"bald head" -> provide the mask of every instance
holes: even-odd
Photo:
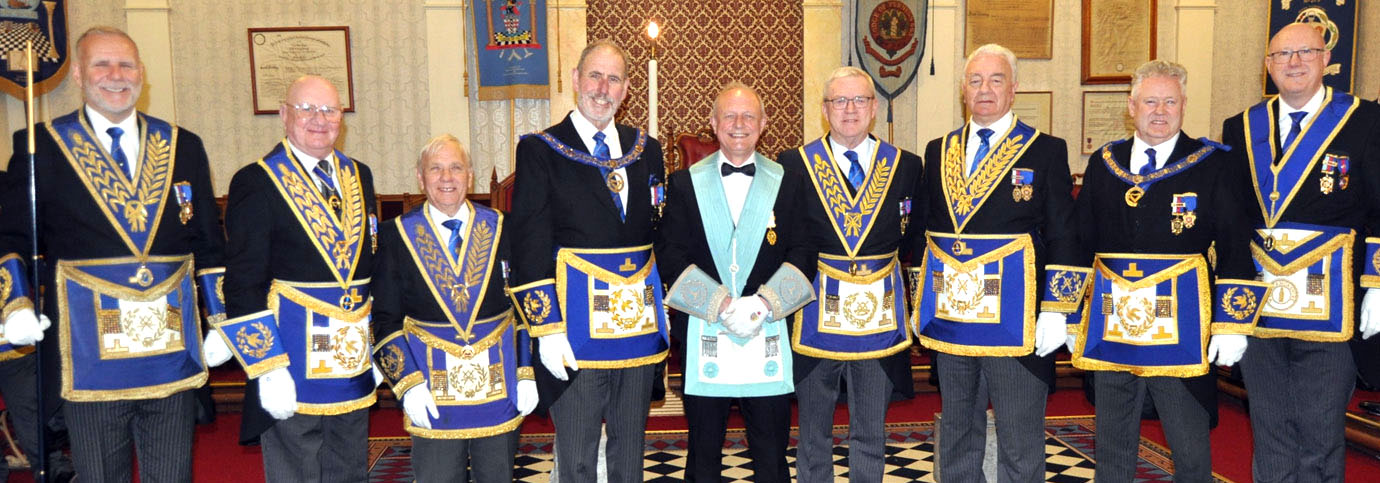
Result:
[[[754,88],[734,81],[721,89],[712,109],[710,123],[719,142],[722,153],[733,165],[742,166],[754,154],[761,132],[767,123],[761,98]]]
[[[1285,26],[1273,36],[1269,44],[1265,61],[1265,66],[1282,99],[1294,108],[1301,108],[1322,88],[1324,72],[1327,65],[1330,61],[1330,51],[1325,50],[1324,37],[1316,24],[1308,23],[1294,23]]]
[[[318,76],[303,76],[295,81],[289,86],[284,103],[280,108],[280,117],[284,123],[286,136],[293,146],[305,153],[316,158],[323,159],[333,151],[338,135],[343,114],[337,89],[325,78]]]

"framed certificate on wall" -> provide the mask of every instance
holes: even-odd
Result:
[[[277,112],[291,82],[304,75],[318,75],[330,81],[339,90],[343,111],[354,112],[354,103],[351,65],[349,27],[345,26],[325,27],[292,27],[248,28],[251,82],[255,114],[273,114]]]
[[[1023,122],[1046,134],[1050,133],[1052,128],[1052,91],[1031,91],[1027,92],[1017,92],[1010,110]]]
[[[1091,154],[1106,143],[1127,137],[1134,129],[1128,111],[1129,90],[1123,91],[1101,91],[1083,92],[1082,134],[1080,141],[1082,155]]]
[[[964,54],[970,53],[979,46],[990,43],[996,43],[1011,49],[1019,59],[1052,59],[1053,0],[966,0],[966,40]]]
[[[1133,72],[1140,64],[1156,58],[1156,0],[1082,0],[1082,43],[1081,74],[1082,84],[1111,84],[1130,83]]]

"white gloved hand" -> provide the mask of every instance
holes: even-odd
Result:
[[[426,429],[432,429],[430,418],[439,418],[439,412],[434,399],[428,387],[424,384],[419,384],[407,390],[402,397],[401,403],[404,412],[415,427]]]
[[[277,368],[258,377],[260,405],[275,419],[284,420],[294,415],[296,411],[297,400],[295,384],[287,368]]]
[[[736,299],[731,303],[729,308],[726,312],[731,313],[725,321],[725,328],[734,335],[741,338],[746,338],[754,336],[761,330],[762,325],[770,316],[770,309],[761,297],[753,295]]]
[[[1234,365],[1242,358],[1247,347],[1247,336],[1238,334],[1220,334],[1211,336],[1207,356],[1209,361],[1221,366],[1228,367]]]
[[[579,370],[575,356],[567,338],[563,332],[539,337],[539,356],[542,363],[555,378],[562,381],[568,380],[569,376],[564,367],[568,366],[573,370]]]
[[[522,416],[528,416],[536,407],[539,400],[539,395],[535,380],[523,379],[518,381],[516,407]]]
[[[374,388],[377,389],[384,382],[385,378],[378,368],[377,364],[371,364],[372,369],[372,373],[374,384]]]
[[[43,340],[45,331],[51,324],[46,315],[40,314],[36,316],[34,310],[30,308],[24,308],[13,312],[4,322],[4,335],[11,344],[18,346],[32,345]]]
[[[1363,339],[1367,339],[1380,332],[1380,288],[1369,288],[1363,298],[1361,306],[1360,323],[1359,330]]]
[[[206,335],[203,344],[203,358],[208,367],[215,367],[224,363],[233,357],[233,353],[226,342],[224,336],[217,330],[211,329]]]
[[[1042,357],[1049,355],[1065,344],[1067,333],[1066,322],[1068,315],[1054,312],[1040,312],[1037,318],[1035,330],[1035,355]]]
[[[1065,343],[1071,353],[1073,353],[1075,349],[1076,345],[1077,337],[1073,334],[1067,334],[1065,337]]]

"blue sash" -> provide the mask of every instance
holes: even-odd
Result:
[[[406,247],[426,283],[431,294],[446,315],[451,327],[457,333],[451,337],[467,342],[485,335],[474,331],[474,321],[488,286],[488,279],[496,259],[497,248],[502,232],[502,215],[497,211],[466,202],[461,209],[471,211],[459,252],[464,254],[459,263],[454,262],[441,242],[443,238],[434,232],[430,211],[424,203],[398,218],[397,226]]]
[[[948,204],[947,208],[956,233],[962,233],[967,222],[981,207],[1035,139],[1040,135],[1038,131],[1014,118],[1012,125],[999,139],[984,159],[975,161],[977,165],[972,176],[968,176],[965,162],[966,158],[967,125],[946,135],[943,142],[941,166],[941,185]]]
[[[1274,141],[1277,137],[1276,104],[1280,102],[1278,97],[1254,105],[1245,112],[1243,122],[1247,153],[1252,169],[1252,179],[1255,193],[1267,227],[1273,227],[1278,223],[1301,186],[1332,140],[1341,130],[1362,101],[1346,93],[1325,86],[1325,98],[1316,115],[1296,138],[1292,146],[1285,146],[1281,163],[1273,163],[1277,156]]]
[[[208,376],[202,359],[200,320],[196,299],[191,255],[179,256],[133,257],[71,261],[58,260],[55,277],[59,318],[58,322],[63,373],[61,394],[65,400],[81,402],[160,398],[202,385]],[[148,287],[139,287],[130,281],[130,274],[140,267],[148,271]]]
[[[340,151],[333,152],[336,165],[335,173],[339,180],[338,190],[342,198],[342,214],[338,219],[309,176],[287,146],[287,141],[283,141],[258,163],[270,177],[327,266],[331,267],[339,288],[352,284],[365,237],[367,211],[357,165]],[[349,311],[353,307],[342,307]]]
[[[840,360],[857,360],[878,358],[904,350],[911,342],[905,322],[905,289],[896,252],[885,255],[849,258],[820,254],[813,288],[820,297],[796,313],[792,344],[796,352],[813,357]]]
[[[1353,262],[1355,231],[1345,228],[1285,222],[1277,224],[1271,229],[1258,229],[1253,235],[1250,248],[1258,271],[1265,282],[1271,285],[1254,333],[1258,337],[1286,337],[1319,342],[1342,342],[1351,338],[1355,318]]]
[[[602,159],[570,146],[563,143],[550,134],[545,132],[533,133],[522,136],[522,138],[535,137],[541,140],[564,157],[572,161],[594,167],[612,170],[626,167],[638,160],[645,149],[647,138],[645,132],[639,129],[632,148],[620,158],[614,159]]]
[[[156,234],[169,193],[174,169],[178,129],[165,121],[139,113],[141,152],[137,158],[139,179],[133,181],[115,162],[91,129],[84,108],[51,121],[47,126],[71,166],[110,223],[133,255],[147,257]]]
[[[415,360],[437,405],[439,418],[430,418],[431,430],[413,426],[409,418],[403,418],[406,431],[416,436],[447,439],[484,437],[508,432],[516,428],[523,419],[516,407],[518,372],[514,342],[515,320],[511,312],[505,312],[494,317],[473,321],[473,327],[487,335],[471,344],[456,344],[452,321],[428,322],[405,318],[404,327],[410,357]]]
[[[685,393],[699,396],[748,397],[787,394],[794,391],[792,361],[785,323],[770,321],[763,324],[761,332],[750,338],[739,338],[728,333],[722,326],[691,316],[688,324],[685,375]],[[695,164],[690,170],[707,241],[714,258],[716,270],[734,298],[741,296],[757,259],[763,239],[767,237],[769,225],[774,228],[774,205],[785,170],[780,165],[758,154],[754,155],[757,169],[735,228],[718,167],[718,152]],[[768,242],[774,244],[774,235]]]
[[[665,319],[662,284],[650,245],[635,247],[591,249],[559,248],[556,258],[556,290],[561,296],[561,310],[567,337],[581,368],[601,369],[635,367],[659,362],[665,358],[669,345],[669,328]]]
[[[854,257],[866,240],[891,184],[900,155],[900,149],[878,140],[874,160],[860,190],[851,197],[848,193],[847,182],[839,170],[828,143],[827,135],[799,148],[803,163],[845,252]]]
[[[928,248],[920,272],[923,285],[916,310],[917,333],[923,345],[945,353],[969,356],[1020,356],[1032,353],[1037,305],[1035,254],[1031,235],[963,235],[927,232]]]
[[[375,384],[371,371],[372,335],[370,329],[371,304],[368,292],[369,279],[351,281],[347,291],[334,283],[302,283],[274,280],[268,295],[269,307],[275,314],[282,346],[289,357],[289,370],[296,385],[299,413],[317,415],[341,414],[372,405],[375,401]],[[353,309],[342,309],[347,304]]]
[[[1086,370],[1104,370],[1128,372],[1141,376],[1193,377],[1207,373],[1206,349],[1213,307],[1208,265],[1201,255],[1113,254],[1098,253],[1095,260],[1092,292],[1083,314],[1078,347],[1072,349],[1074,366]]]

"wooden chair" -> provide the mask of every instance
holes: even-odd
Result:
[[[681,133],[676,135],[672,148],[667,154],[667,158],[665,162],[667,174],[687,167],[719,150],[719,145],[715,136],[710,128],[702,128],[693,133]]]

